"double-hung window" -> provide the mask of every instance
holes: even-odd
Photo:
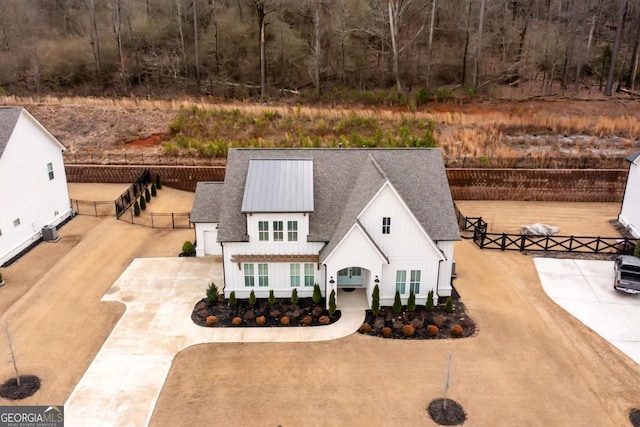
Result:
[[[252,264],[244,264],[244,279],[245,287],[254,287],[255,285],[254,270],[254,265]]]
[[[291,287],[299,287],[300,285],[300,264],[290,264],[290,283]]]
[[[283,221],[273,221],[273,240],[276,241],[283,241]]]
[[[259,241],[268,241],[269,239],[269,222],[267,221],[258,221],[259,239]]]
[[[264,263],[264,264],[260,263],[262,264],[258,264],[258,286],[261,287],[268,287],[269,285],[268,264]]]
[[[396,291],[399,291],[400,294],[405,294],[406,290],[406,270],[397,270],[396,273]]]
[[[421,270],[411,270],[410,275],[410,291],[414,291],[414,294],[419,294],[420,290],[421,272]]]
[[[298,222],[296,221],[288,221],[288,241],[297,241],[298,239]]]
[[[389,217],[383,217],[382,220],[382,234],[390,234],[391,222],[391,218]]]
[[[314,264],[310,263],[305,263],[304,266],[304,286],[307,287],[312,287],[314,284],[315,279],[314,272]]]
[[[54,178],[54,173],[52,163],[48,163],[47,165],[47,169],[49,178],[49,180],[53,180]]]

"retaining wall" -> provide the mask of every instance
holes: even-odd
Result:
[[[622,202],[628,170],[594,169],[581,170],[573,169],[492,169],[448,168],[446,171],[454,200],[502,200],[547,201],[616,202]],[[215,166],[137,166],[115,165],[79,165],[67,164],[65,166],[68,182],[132,183],[147,168],[151,170],[153,176],[160,174],[163,184],[186,191],[194,191],[198,181],[223,181],[225,167]]]

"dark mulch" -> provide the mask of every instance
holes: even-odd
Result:
[[[41,383],[40,379],[36,376],[32,375],[20,375],[20,386],[18,386],[16,377],[11,378],[0,386],[0,397],[12,400],[18,400],[34,395],[40,387]]]
[[[433,420],[435,422],[440,425],[462,425],[466,420],[466,415],[461,405],[455,401],[450,399],[444,399],[440,398],[432,401],[427,408],[429,414]]]
[[[231,307],[227,301],[220,300],[212,304],[205,297],[194,306],[191,317],[194,323],[200,326],[211,327],[282,327],[305,326],[321,326],[320,319],[325,315],[328,319],[330,324],[338,320],[342,313],[338,310],[331,317],[325,307],[324,299],[318,304],[314,303],[312,298],[300,298],[297,305],[292,305],[290,299],[277,298],[275,304],[270,305],[266,299],[258,299],[253,307],[249,305],[248,300],[237,300],[235,307]],[[215,316],[215,323],[206,324],[208,316]],[[236,316],[243,320],[237,325],[231,323]],[[264,324],[259,324],[255,320],[262,316],[266,319]],[[289,325],[284,325],[281,321],[285,316],[289,318]],[[308,324],[303,322],[306,317]]]
[[[454,302],[454,309],[452,313],[447,313],[444,304],[435,306],[433,311],[427,311],[425,306],[418,306],[415,311],[411,312],[406,311],[406,306],[402,306],[402,312],[398,314],[392,312],[392,307],[386,306],[381,307],[381,312],[376,316],[370,310],[366,310],[366,319],[359,331],[363,334],[387,338],[404,339],[441,339],[470,337],[476,333],[476,324],[468,315],[463,303],[458,300]],[[410,336],[404,335],[407,331],[404,325],[412,325],[414,334]],[[436,335],[430,335],[428,325],[435,325],[438,329]],[[451,332],[454,325],[458,325],[463,329],[459,335]]]
[[[629,419],[633,426],[636,427],[640,427],[640,409],[635,408],[630,411],[629,415]]]

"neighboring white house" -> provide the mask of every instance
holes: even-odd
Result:
[[[72,214],[62,154],[64,148],[58,140],[24,108],[8,107],[0,107],[0,266],[5,263],[41,237],[41,231],[43,226],[56,226]]]
[[[222,254],[225,279],[224,293],[227,298],[233,290],[238,298],[247,298],[253,289],[257,297],[266,297],[272,288],[276,297],[288,297],[296,287],[300,297],[312,296],[314,282],[320,284],[324,296],[339,288],[365,288],[370,304],[372,289],[379,282],[381,305],[391,305],[398,289],[405,303],[411,289],[416,293],[416,301],[423,305],[430,289],[442,298],[450,295],[454,240],[460,240],[460,235],[441,154],[438,149],[233,149],[229,152],[224,183],[200,183],[196,190],[192,218],[196,227],[197,255]]]
[[[626,158],[630,163],[627,181],[625,188],[621,210],[618,217],[618,221],[636,238],[640,237],[640,151]]]

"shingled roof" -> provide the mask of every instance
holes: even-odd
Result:
[[[196,191],[190,217],[190,221],[193,223],[219,223],[221,197],[224,186],[224,182],[199,182],[196,187]]]
[[[23,108],[19,107],[0,107],[0,157],[1,157],[14,130],[20,116],[22,114]]]
[[[211,195],[216,201],[206,202],[219,207],[219,229],[218,240],[222,242],[247,241],[246,220],[241,211],[249,163],[253,159],[313,159],[314,211],[309,214],[310,229],[308,240],[328,243],[323,250],[324,256],[337,244],[355,221],[360,212],[387,180],[392,184],[428,235],[435,241],[459,240],[460,236],[441,153],[438,149],[230,149],[228,156],[224,188]],[[196,218],[200,218],[199,208],[194,201],[196,209]]]

